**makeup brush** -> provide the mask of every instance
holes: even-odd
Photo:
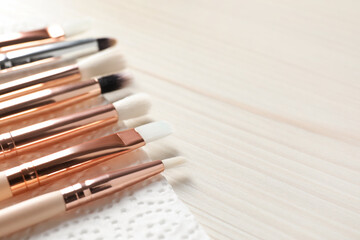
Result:
[[[80,60],[77,63],[57,68],[32,75],[7,82],[0,84],[0,101],[3,101],[17,97],[47,88],[82,80],[87,80],[93,77],[113,73],[122,70],[125,66],[125,61],[122,54],[118,51],[112,51],[106,50]]]
[[[124,120],[140,116],[146,114],[150,106],[149,95],[142,93],[137,94],[126,97],[113,103],[96,107],[80,112],[52,119],[5,133],[0,134],[0,160],[5,160],[13,157],[18,156],[30,151],[38,150],[42,147],[73,137],[80,135],[95,129],[115,123],[119,120]]]
[[[110,75],[98,78],[93,78],[89,80],[72,83],[42,90],[4,101],[0,102],[0,125],[7,124],[15,120],[22,120],[29,117],[47,112],[76,103],[80,101],[125,87],[131,79],[129,74],[123,71],[122,73]]]
[[[40,60],[33,62],[20,65],[14,67],[1,70],[0,68],[0,82],[7,82],[35,74],[49,70],[76,63],[75,62],[75,61],[78,57],[75,55],[72,59],[72,57],[65,58],[60,56],[52,57]]]
[[[91,54],[111,47],[116,44],[116,41],[114,40],[107,41],[106,39],[99,39],[99,43],[97,43],[98,47],[97,46],[97,51],[89,53],[89,49],[82,51],[80,48],[73,51],[64,55],[50,56],[46,58],[27,63],[26,63],[1,70],[0,66],[0,80],[9,81],[39,73],[45,71],[57,68],[63,66],[71,64],[78,58],[84,57]],[[109,44],[107,47],[103,45],[107,43]],[[105,49],[100,49],[99,46]]]
[[[52,181],[76,171],[80,171],[125,153],[132,151],[141,147],[148,143],[169,135],[172,131],[170,125],[162,121],[154,122],[113,134],[77,145],[66,149],[23,164],[13,168],[0,172],[0,201],[22,193],[48,183]]]
[[[17,45],[15,48],[8,48],[13,49],[21,47],[21,48],[26,47],[48,43],[62,40],[66,37],[70,37],[77,34],[83,32],[89,28],[89,22],[84,20],[78,21],[66,24],[58,25],[60,24],[53,24],[41,29],[31,30],[31,31],[8,33],[0,35],[0,51],[8,50],[4,46]],[[27,43],[27,45],[19,46],[21,44]]]
[[[111,38],[92,38],[88,39],[85,39],[69,41],[64,41],[47,44],[44,45],[15,50],[0,54],[0,69],[10,69],[19,65],[30,63],[49,58],[57,57],[70,58],[74,59],[92,54],[97,52],[108,48],[116,44],[116,40]]]
[[[102,198],[115,192],[120,191],[137,183],[145,180],[160,173],[165,170],[175,166],[181,164],[186,160],[182,157],[176,157],[167,159],[154,161],[119,170],[100,176],[96,178],[87,180],[57,191],[52,192],[30,199],[4,209],[0,210],[0,236],[4,236],[54,217],[67,211],[78,207],[89,202]]]

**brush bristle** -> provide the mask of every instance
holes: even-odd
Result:
[[[105,93],[117,90],[118,89],[124,88],[127,84],[128,85],[132,78],[128,73],[129,72],[122,72],[124,73],[114,74],[98,78],[98,81],[101,89],[101,93]]]
[[[98,47],[100,51],[104,49],[106,49],[115,45],[116,44],[116,40],[112,38],[99,38],[98,40],[97,38]]]
[[[172,168],[180,165],[185,163],[186,161],[186,159],[184,157],[181,156],[169,158],[162,160],[163,163],[166,170],[167,169]]]
[[[120,71],[125,68],[126,64],[123,56],[120,51],[116,50],[112,50],[108,50],[102,51],[81,60],[77,63],[79,69],[81,73],[82,80],[86,80],[96,76],[101,76],[110,74],[116,72]]]
[[[120,120],[124,120],[133,118],[141,116],[147,113],[150,108],[151,104],[150,105],[149,95],[148,95],[144,93],[140,93],[125,97],[125,98],[115,102],[113,104],[118,113],[119,119]]]
[[[139,133],[145,142],[148,143],[164,137],[169,135],[173,132],[170,124],[164,121],[157,121],[159,122],[154,122],[143,125],[135,128],[135,131]]]

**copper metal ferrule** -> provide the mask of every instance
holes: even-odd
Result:
[[[77,113],[71,114],[67,116],[56,118],[32,125],[6,133],[0,134],[0,160],[8,159],[45,146],[83,133],[109,124],[114,123],[118,120],[118,116],[117,112],[112,104],[107,104]]]
[[[34,47],[47,44],[53,43],[59,41],[65,40],[65,37],[61,37],[57,38],[50,38],[38,40],[21,43],[16,44],[2,47],[0,47],[0,53],[4,53],[16,50],[24,49],[25,48]]]
[[[64,39],[64,35],[65,33],[63,29],[60,25],[51,25],[47,27],[42,29],[30,31],[25,32],[11,33],[0,35],[0,51],[5,51],[9,48],[12,49],[16,49],[32,46],[40,44],[33,41],[42,40],[41,44],[49,43],[57,41]],[[14,46],[15,45],[19,45],[22,44],[27,44],[23,46]],[[9,46],[13,45],[13,47]]]
[[[25,77],[0,84],[0,102],[15,98],[21,96],[44,89],[76,81],[81,79],[81,74],[76,64],[71,64],[73,65],[64,66],[49,70]]]
[[[60,190],[63,195],[64,200],[65,204],[67,210],[74,208],[91,201],[101,198],[105,196],[124,189],[125,188],[135,184],[160,173],[164,170],[164,166],[161,160],[151,162],[124,169],[111,173],[80,183],[74,185]]]
[[[80,171],[105,161],[119,155],[132,151],[146,144],[145,143],[141,136],[134,129],[130,129],[83,143],[55,153],[18,166],[5,171],[12,193],[16,195],[48,183],[59,178],[74,172]]]
[[[61,63],[66,62],[66,58],[64,61],[61,57],[57,56],[58,57],[52,57],[20,65],[5,69],[0,69],[0,81],[2,80],[7,81],[8,79],[12,80],[28,76],[34,74],[53,69],[65,64]]]
[[[42,45],[10,51],[4,53],[0,53],[0,69],[6,69],[29,63],[34,62],[48,58],[55,57],[60,57],[68,59],[73,59],[79,57],[88,55],[99,51],[99,47],[97,39],[90,38],[88,39],[84,39],[69,41],[63,41]]]
[[[16,120],[21,120],[39,114],[63,107],[100,94],[101,90],[96,78],[86,81],[81,81],[74,83],[42,90],[9,100],[0,102],[0,126]]]

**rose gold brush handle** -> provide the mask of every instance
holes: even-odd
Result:
[[[0,237],[4,236],[30,226],[41,222],[56,216],[68,210],[72,209],[81,205],[121,190],[163,172],[166,164],[159,160],[123,169],[80,183],[74,185],[66,188],[39,196],[1,210],[0,211]]]
[[[15,66],[11,68],[4,69],[0,69],[0,81],[10,79],[14,80],[15,79],[28,76],[36,73],[40,73],[40,72],[53,69],[58,67],[65,64],[62,64],[68,60],[60,57],[52,57],[28,63],[21,65]]]
[[[145,145],[144,141],[140,134],[133,129],[124,131],[84,143],[44,157],[5,171],[5,174],[13,195],[16,195],[44,184],[74,172],[79,171],[119,155],[124,154]]]
[[[156,140],[171,134],[172,130],[171,126],[167,123],[163,121],[149,123],[132,129],[123,131],[90,141],[72,147],[21,165],[7,170],[0,173],[0,201],[47,183],[72,172],[79,171],[114,157],[134,150],[148,143]]]
[[[118,191],[142,181],[152,176],[154,176],[164,171],[164,165],[161,160],[158,160],[128,168],[115,172],[104,175],[94,179],[88,180],[83,183],[79,183],[61,190],[66,206],[66,210],[68,210],[89,202],[103,197]]]
[[[20,120],[60,108],[100,94],[101,90],[99,85],[96,79],[92,79],[88,81],[83,81],[72,84],[62,86],[39,91],[20,97],[1,102],[0,103],[0,125],[7,124],[15,120]]]
[[[59,85],[65,84],[76,81],[81,79],[81,74],[79,70],[75,64],[61,67],[22,78],[14,80],[4,83],[0,84],[0,102],[23,96],[27,94],[41,90]]]
[[[49,39],[50,42],[58,41],[62,39],[63,39],[65,33],[63,29],[60,25],[52,25],[46,28],[30,31],[24,32],[12,33],[0,35],[0,47],[2,47],[21,43],[45,39]]]
[[[33,150],[40,150],[40,148],[69,138],[75,136],[115,123],[119,120],[126,120],[146,114],[150,106],[148,95],[139,93],[124,98],[109,104],[99,106],[65,116],[52,119],[38,123],[8,132],[0,134],[0,160],[11,160],[9,159]]]
[[[61,37],[57,38],[49,38],[37,40],[27,42],[19,43],[2,47],[0,47],[0,53],[4,53],[16,50],[32,47],[41,46],[39,45],[50,44],[59,41],[65,40],[65,38],[64,37]]]
[[[0,134],[0,160],[5,160],[22,154],[28,151],[35,150],[53,143],[75,136],[80,135],[85,132],[114,123],[118,120],[118,114],[113,105],[113,104],[102,105],[82,112],[76,113],[66,116],[53,119],[36,124],[6,133]]]

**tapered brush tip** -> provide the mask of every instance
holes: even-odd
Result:
[[[115,45],[116,44],[116,40],[112,38],[99,38],[97,39],[98,47],[98,48],[101,52],[101,50],[106,49]]]
[[[139,133],[145,142],[148,143],[164,137],[169,135],[173,132],[172,128],[170,124],[164,121],[158,121],[156,122],[152,122],[135,128],[135,131]]]
[[[117,111],[118,112],[119,120],[124,120],[141,116],[147,113],[151,106],[150,99],[149,95],[148,95],[144,93],[139,93],[137,94],[131,95],[113,103],[113,105]]]
[[[169,158],[162,160],[162,161],[164,165],[165,169],[173,168],[174,167],[184,164],[186,161],[185,157],[179,156],[175,157]]]
[[[117,90],[118,89],[124,88],[125,86],[129,84],[132,79],[132,75],[129,73],[124,71],[124,72],[116,74],[114,74],[98,78],[98,81],[101,89],[101,93],[105,93]]]

